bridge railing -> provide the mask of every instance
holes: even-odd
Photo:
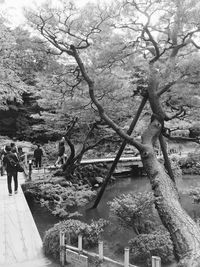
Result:
[[[67,263],[72,264],[76,267],[91,267],[95,265],[89,265],[93,258],[97,263],[97,260],[100,265],[97,266],[110,266],[115,267],[119,266],[124,267],[138,267],[138,266],[130,264],[129,259],[129,254],[130,250],[129,247],[125,247],[124,250],[124,260],[123,262],[119,262],[112,259],[108,257],[104,256],[103,247],[103,241],[99,240],[98,245],[98,253],[91,252],[86,250],[83,250],[82,243],[82,235],[78,235],[78,247],[72,246],[70,244],[70,237],[69,233],[65,234],[65,232],[61,231],[60,232],[60,263],[62,267],[66,266]],[[161,267],[161,261],[160,257],[154,256],[152,258],[152,267]]]

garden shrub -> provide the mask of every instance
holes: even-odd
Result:
[[[65,219],[69,216],[70,216],[69,211],[70,213],[73,208],[73,210],[78,207],[81,207],[87,204],[95,195],[96,197],[96,191],[92,191],[89,186],[85,185],[81,186],[72,186],[64,187],[59,184],[53,184],[49,182],[45,183],[38,184],[30,189],[31,192],[40,203],[48,209],[49,209],[52,214]]]
[[[145,262],[147,266],[151,266],[151,257],[154,256],[159,256],[161,259],[162,263],[168,263],[173,261],[174,260],[173,249],[173,245],[169,234],[166,230],[160,229],[149,234],[141,234],[134,238],[129,241],[131,262],[140,262],[144,263]]]
[[[193,199],[195,203],[199,203],[200,201],[200,187],[196,187],[198,188],[192,188],[186,191],[189,192],[189,195],[192,196]]]
[[[109,223],[105,220],[101,219],[97,221],[93,221],[89,224],[87,224],[78,220],[75,220],[71,219],[69,220],[65,220],[56,224],[46,232],[43,241],[43,246],[45,255],[53,257],[56,260],[60,259],[59,258],[60,249],[59,244],[59,235],[60,231],[64,231],[66,233],[70,234],[70,237],[71,245],[77,246],[78,236],[80,234],[82,234],[83,238],[83,247],[86,248],[96,246],[98,243],[98,239],[100,238],[102,231],[103,233],[104,227]]]
[[[185,158],[180,158],[179,161],[179,166],[181,167],[183,174],[190,174],[199,175],[200,173],[200,154],[198,153],[189,153],[187,157]]]
[[[117,197],[111,202],[109,202],[111,216],[114,216],[118,220],[120,225],[123,227],[127,228],[128,227],[133,229],[134,230],[136,234],[145,233],[150,231],[154,229],[154,221],[153,210],[154,198],[152,193],[150,192],[144,192],[140,193],[135,193],[123,194]]]

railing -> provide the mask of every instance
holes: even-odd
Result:
[[[83,250],[82,243],[82,235],[78,235],[78,247],[71,246],[70,243],[70,236],[69,234],[65,235],[65,232],[60,231],[60,263],[62,267],[64,267],[67,263],[71,264],[75,267],[86,267],[90,266],[93,267],[97,265],[90,265],[88,259],[88,258],[93,259],[97,262],[97,260],[99,265],[96,266],[104,266],[105,263],[107,267],[108,265],[106,264],[110,264],[109,266],[133,267],[138,267],[138,266],[130,264],[129,259],[129,251],[130,251],[129,247],[125,247],[124,250],[124,262],[119,262],[111,259],[105,256],[104,257],[103,248],[103,241],[99,241],[98,244],[98,254],[96,253]],[[161,267],[161,261],[160,257],[154,256],[152,258],[152,267]]]

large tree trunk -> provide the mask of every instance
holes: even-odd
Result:
[[[155,205],[160,217],[163,224],[167,229],[171,236],[174,246],[175,255],[179,261],[179,266],[184,267],[200,267],[200,229],[197,225],[182,207],[179,201],[179,196],[176,188],[174,183],[166,172],[163,165],[159,162],[154,151],[153,146],[153,140],[157,133],[160,131],[161,125],[157,120],[154,120],[145,132],[143,136],[143,140],[144,148],[141,153],[141,157],[145,171],[146,171],[150,181],[155,198]]]

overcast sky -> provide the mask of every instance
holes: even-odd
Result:
[[[41,3],[45,2],[45,0],[0,0],[0,12],[10,20],[13,25],[13,26],[17,26],[22,23],[24,22],[23,11],[23,7],[34,7],[34,3],[37,3],[37,5]],[[73,0],[80,6],[85,4],[88,2],[93,2],[98,0]],[[57,0],[52,0],[55,1]]]

